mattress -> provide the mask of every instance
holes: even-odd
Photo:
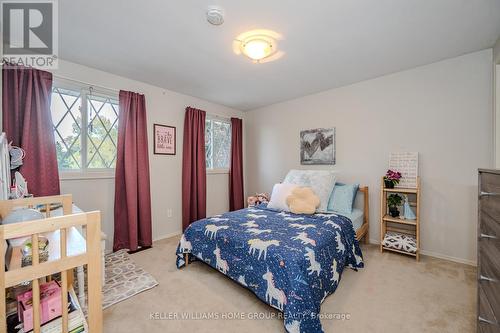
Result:
[[[363,218],[364,214],[363,215],[363,210],[356,208],[354,208],[351,213],[352,214],[342,214],[336,213],[338,214],[346,217],[350,219],[352,222],[354,230],[356,231],[362,226],[363,222]]]

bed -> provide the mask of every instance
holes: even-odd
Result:
[[[323,332],[320,320],[320,304],[338,287],[344,267],[349,267],[355,270],[363,267],[362,253],[357,240],[368,237],[368,187],[362,187],[359,191],[363,193],[361,211],[355,211],[351,218],[337,214],[300,215],[271,209],[264,204],[196,221],[187,228],[182,236],[176,252],[178,269],[194,261],[202,261],[253,292],[261,300],[282,312],[286,331],[290,333],[301,332],[313,333]]]

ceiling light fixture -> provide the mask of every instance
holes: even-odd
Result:
[[[276,53],[277,49],[276,41],[271,37],[263,35],[254,35],[240,41],[241,42],[240,47],[242,53],[254,61],[259,62],[263,59],[267,58]]]
[[[284,56],[284,52],[278,49],[277,41],[283,40],[283,36],[280,34],[274,31],[266,29],[257,29],[255,30],[247,31],[237,36],[233,41],[233,52],[238,55],[242,54],[251,59],[255,63],[264,63],[274,61]]]

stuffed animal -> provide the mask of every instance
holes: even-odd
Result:
[[[320,204],[320,199],[313,191],[310,187],[298,187],[291,191],[293,192],[286,199],[287,204],[289,207],[291,212],[297,214],[311,214],[315,213],[316,209]]]
[[[251,196],[247,198],[247,203],[249,207],[252,207],[261,203],[268,203],[269,201],[269,194],[267,193],[259,193],[254,196]]]
[[[260,193],[256,194],[256,195],[258,203],[268,203],[270,199],[270,197],[269,193]]]

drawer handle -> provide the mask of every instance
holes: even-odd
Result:
[[[480,316],[478,316],[478,320],[481,322],[487,323],[493,325],[497,326],[499,325],[498,322],[494,321],[488,320]]]
[[[482,233],[480,235],[481,239],[482,238],[497,239],[497,237],[495,236]]]
[[[500,196],[500,193],[494,192],[487,192],[481,191],[480,193],[480,197],[487,196]]]
[[[482,275],[480,275],[480,280],[482,280],[492,282],[498,282],[498,280],[494,278],[492,278]]]

